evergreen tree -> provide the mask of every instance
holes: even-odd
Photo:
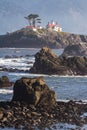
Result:
[[[39,16],[38,14],[31,14],[26,17],[25,18],[29,21],[29,25],[32,26],[34,26],[35,28],[37,19]]]

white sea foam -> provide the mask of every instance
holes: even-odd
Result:
[[[82,77],[86,77],[87,79],[87,75],[59,75],[55,74],[57,75],[47,75],[50,77],[67,77],[65,78],[71,77],[71,78],[75,77],[79,78]]]
[[[11,59],[7,58],[9,59],[1,58],[0,59],[0,66],[7,68],[10,68],[22,70],[29,70],[32,65],[33,67],[34,58],[27,58],[29,59],[23,58],[9,58]],[[32,63],[31,64],[31,62],[32,62]]]
[[[20,73],[20,76],[28,76],[33,77],[31,76],[39,77],[41,77],[39,76],[46,77],[44,76],[48,77],[48,75],[38,74],[24,73]],[[19,73],[16,72],[12,73],[10,71],[9,75],[19,76]]]
[[[0,89],[0,94],[9,94],[13,93],[13,90],[5,89]]]

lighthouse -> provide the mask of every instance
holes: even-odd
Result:
[[[58,22],[54,22],[53,19],[50,23],[49,21],[46,27],[48,31],[53,31],[62,32],[62,28],[56,23]]]

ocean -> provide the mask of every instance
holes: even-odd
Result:
[[[75,100],[79,101],[80,100],[87,101],[87,76],[67,76],[69,75],[64,76],[52,75],[47,75],[33,74],[20,71],[21,72],[12,72],[0,71],[0,76],[4,76],[5,75],[9,77],[10,81],[14,81],[14,82],[18,79],[22,77],[30,77],[43,76],[44,78],[44,79],[50,88],[56,92],[56,96],[57,100],[61,100],[66,101],[71,100]],[[32,67],[35,60],[34,55],[41,49],[37,49],[31,48],[33,49],[27,48],[28,49],[22,48],[24,49],[14,48],[0,48],[0,69],[1,71],[3,67],[6,68],[10,69],[25,70],[25,71],[30,69],[30,67]],[[13,93],[13,86],[9,88],[0,88],[0,101],[10,101],[12,99]],[[61,130],[68,130],[74,128],[74,127],[78,129],[78,126],[66,124],[58,123],[60,124],[55,124],[56,129]],[[63,51],[63,49],[57,50],[59,49],[53,49],[54,52],[58,55],[60,55]],[[84,125],[81,129],[81,130],[85,129],[87,130],[87,125]],[[54,130],[54,128],[55,127],[51,126],[51,129]],[[3,130],[7,130],[9,129],[7,128]],[[8,130],[14,130],[13,128],[11,129]],[[45,129],[48,130],[48,128]],[[64,127],[59,127],[62,126]]]

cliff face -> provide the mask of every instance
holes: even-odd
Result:
[[[28,28],[24,28],[22,29],[12,33],[8,33],[5,35],[1,35],[0,38],[0,47],[10,47],[25,48],[41,48],[45,46],[49,47],[50,48],[63,48],[67,46],[68,45],[79,44],[77,43],[83,42],[87,42],[87,36],[83,35],[69,34],[70,33],[60,32],[49,32],[46,30],[45,29],[39,30],[36,32],[29,31],[29,29]]]

